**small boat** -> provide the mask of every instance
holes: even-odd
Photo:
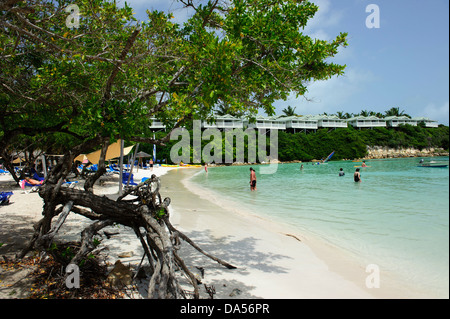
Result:
[[[445,168],[449,166],[448,162],[444,161],[428,161],[430,162],[425,162],[419,163],[418,167],[430,167]]]

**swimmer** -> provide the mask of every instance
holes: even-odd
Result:
[[[354,174],[354,181],[357,182],[361,182],[361,176],[359,171],[361,170],[358,168],[357,168]]]
[[[250,168],[250,187],[251,191],[256,191],[256,177],[255,170],[252,168]]]

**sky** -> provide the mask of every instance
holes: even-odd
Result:
[[[287,101],[278,101],[274,104],[276,114],[282,114],[282,110],[288,106],[294,107],[297,114],[334,114],[339,111],[355,114],[365,110],[383,113],[392,107],[396,107],[413,117],[427,117],[437,121],[441,124],[449,125],[449,0],[311,0],[320,7],[314,18],[310,20],[304,32],[314,38],[325,40],[332,40],[341,32],[348,32],[348,47],[340,49],[340,53],[329,61],[346,65],[345,75],[323,81],[317,81],[308,85],[308,91],[305,97],[290,96]],[[134,8],[136,19],[145,20],[145,9],[160,10],[173,12],[178,23],[185,22],[191,12],[181,9],[182,5],[174,0],[128,0],[127,3]],[[377,11],[373,11],[371,5],[376,5]]]

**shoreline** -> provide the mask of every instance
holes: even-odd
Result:
[[[184,242],[179,254],[185,261],[191,271],[201,278],[203,283],[215,287],[216,292],[215,299],[333,299],[414,298],[418,295],[405,294],[403,289],[387,289],[384,280],[380,289],[369,289],[365,287],[365,280],[368,274],[342,252],[331,246],[306,234],[300,234],[287,225],[261,217],[250,211],[237,207],[233,201],[211,191],[203,189],[189,180],[193,175],[203,173],[203,168],[172,168],[158,167],[153,170],[140,170],[134,173],[135,182],[155,174],[161,178],[161,197],[171,197],[170,218],[173,225],[188,236],[205,251],[238,267],[238,269],[229,270],[199,253]],[[0,207],[0,242],[5,243],[0,249],[1,254],[8,255],[18,250],[31,235],[33,223],[40,219],[42,210],[42,200],[37,193],[26,193],[16,186],[10,205]],[[108,249],[108,261],[112,264],[118,259],[127,264],[135,266],[139,264],[143,252],[139,242],[131,229],[120,227],[120,236],[114,236],[103,243]],[[57,237],[64,239],[79,240],[80,225],[88,222],[85,217],[71,213]],[[118,189],[117,180],[112,180],[94,187],[94,193],[114,196]],[[1,176],[2,186],[6,182],[11,184],[7,176]],[[145,292],[145,283],[141,289],[139,293]],[[203,291],[201,298],[209,298]],[[199,270],[204,270],[204,278]]]
[[[330,160],[330,162],[355,162],[375,160],[384,160],[388,159],[392,160],[410,158],[427,158],[446,157],[450,156],[448,152],[442,152],[444,153],[427,154],[401,155],[392,155],[384,157],[384,155],[380,156],[371,155],[367,155],[366,157],[355,159],[350,159]],[[208,167],[218,167],[241,166],[249,166],[266,165],[270,163],[264,163],[257,162],[253,163],[245,162],[234,162],[229,164],[209,164]],[[271,164],[304,164],[321,162],[322,160],[314,159],[309,161],[304,161],[298,160],[286,161],[272,160]],[[194,165],[201,165],[199,164],[191,164]]]
[[[329,251],[322,249],[324,255],[316,252],[320,250],[312,241],[284,226],[247,212],[243,213],[231,205],[224,209],[224,205],[228,204],[211,193],[206,193],[189,182],[189,178],[200,171],[189,171],[171,172],[162,178],[163,189],[167,188],[172,200],[171,220],[173,224],[202,247],[206,245],[208,252],[214,255],[219,251],[221,258],[235,265],[239,269],[231,271],[217,267],[209,275],[210,267],[205,267],[205,279],[216,286],[220,298],[227,298],[228,281],[234,282],[237,287],[233,287],[242,291],[241,298],[290,299],[331,299],[344,298],[357,299],[390,298],[384,291],[376,292],[365,287],[365,279],[368,275],[365,271],[346,262],[337,263],[338,258],[334,256],[333,267],[322,259]]]
[[[195,202],[201,207],[207,202],[206,206],[215,211],[214,217],[206,216],[199,207],[198,217],[189,212],[189,218],[210,218],[209,225],[196,225],[198,230],[204,229],[218,236],[240,236],[244,227],[249,232],[253,232],[259,235],[259,239],[267,245],[271,245],[270,240],[276,236],[280,247],[271,246],[271,251],[265,248],[265,252],[275,254],[279,248],[286,252],[285,246],[291,247],[292,256],[287,253],[286,255],[297,260],[299,267],[309,265],[301,265],[307,260],[311,260],[310,273],[304,275],[314,277],[320,273],[324,278],[328,276],[329,282],[318,281],[316,287],[312,282],[309,288],[311,295],[306,291],[296,291],[291,289],[292,295],[288,294],[277,297],[270,294],[262,298],[378,298],[382,299],[433,298],[429,295],[405,283],[400,282],[395,276],[380,269],[380,287],[370,289],[366,287],[366,278],[370,275],[370,271],[366,272],[366,266],[359,263],[356,257],[324,240],[308,233],[301,233],[283,222],[270,220],[246,209],[239,208],[231,201],[212,191],[207,190],[189,180],[195,173],[181,175],[179,187],[184,187],[184,191],[191,192],[195,197],[190,199]],[[239,219],[243,222],[251,223],[253,227],[238,225],[237,234],[233,234],[233,230],[227,231],[225,226],[230,220]],[[182,209],[195,210],[184,201],[182,206],[173,200],[174,215],[181,214]],[[288,262],[288,270],[291,283],[299,282],[295,271],[296,266]],[[344,282],[348,285],[352,285],[354,290],[330,292],[337,286],[345,286]],[[329,292],[322,295],[314,291],[318,287]],[[185,222],[182,217],[178,216],[181,227]],[[293,242],[307,247],[294,247]],[[187,221],[187,225],[192,228],[193,221]],[[297,249],[303,249],[302,253],[295,251]],[[165,178],[169,177],[173,173],[169,173]],[[277,280],[277,276],[273,276],[273,280]],[[197,173],[203,173],[197,169]],[[273,286],[278,285],[275,281]]]

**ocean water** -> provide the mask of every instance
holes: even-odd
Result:
[[[318,238],[345,251],[356,258],[361,265],[376,264],[380,269],[395,277],[399,282],[418,290],[430,297],[448,298],[449,294],[449,168],[428,168],[418,167],[419,158],[399,159],[371,160],[365,162],[369,167],[361,169],[361,183],[355,183],[352,178],[356,166],[362,164],[350,161],[332,161],[325,165],[315,165],[304,163],[304,168],[300,171],[300,164],[279,164],[275,174],[267,175],[260,174],[258,166],[254,166],[257,176],[257,192],[250,192],[249,183],[249,166],[210,167],[207,174],[202,170],[190,180],[196,184],[233,201],[244,210],[248,210],[270,220],[287,224],[301,233]],[[338,177],[339,168],[344,168],[345,176]],[[448,161],[448,157],[433,159]]]

